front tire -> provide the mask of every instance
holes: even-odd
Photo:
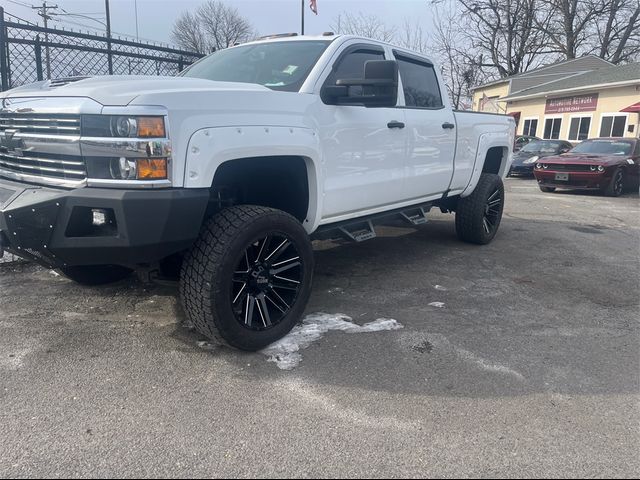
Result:
[[[226,208],[207,221],[191,251],[186,255],[181,269],[180,294],[188,318],[199,333],[218,342],[246,351],[256,351],[284,337],[300,320],[310,296],[314,263],[311,242],[300,222],[287,213],[267,207],[243,205]]]
[[[457,235],[459,239],[466,242],[484,245],[490,243],[497,233],[502,217],[504,205],[504,188],[502,180],[499,175],[483,173],[473,193],[467,197],[460,198],[457,206],[455,222]]]
[[[610,183],[604,190],[604,195],[611,197],[617,197],[623,194],[624,190],[625,181],[624,172],[621,168],[617,168],[614,172]]]
[[[540,190],[545,193],[552,193],[556,191],[556,188],[554,187],[539,186]]]

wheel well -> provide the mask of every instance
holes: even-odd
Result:
[[[508,150],[503,147],[492,147],[488,149],[485,159],[482,172],[484,173],[499,174],[505,156]]]
[[[226,161],[217,169],[211,188],[211,202],[209,212],[211,214],[224,207],[234,205],[249,204],[275,208],[287,212],[302,222],[306,219],[309,205],[309,187],[306,162],[303,157],[293,156],[270,156],[237,159]]]

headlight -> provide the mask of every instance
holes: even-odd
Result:
[[[548,164],[543,164],[542,167],[543,165],[543,169],[548,169]]]
[[[594,165],[591,165],[590,167],[590,171],[595,172],[597,169],[598,168]]]
[[[86,137],[131,138],[166,138],[166,133],[164,118],[161,116],[124,116],[102,115],[83,115],[81,121],[81,136]]]
[[[523,161],[523,164],[531,164],[537,162],[537,161],[539,158],[539,156],[534,156],[532,157],[527,159]]]
[[[538,169],[542,169],[542,164],[538,163],[536,165],[537,170]]]
[[[597,167],[599,172],[603,172],[605,170],[604,166],[600,165],[598,165],[598,167]]]

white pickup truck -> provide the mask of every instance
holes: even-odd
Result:
[[[375,225],[398,217],[413,225],[423,223],[431,207],[455,213],[456,231],[462,241],[484,244],[492,240],[500,224],[504,201],[503,178],[509,170],[515,127],[512,117],[453,111],[438,69],[425,56],[359,36],[333,36],[273,38],[222,50],[199,61],[176,78],[122,76],[63,79],[36,83],[0,93],[0,248],[58,270],[77,282],[93,285],[117,280],[137,269],[179,274],[180,292],[186,314],[200,333],[240,349],[257,350],[286,335],[302,316],[311,291],[314,260],[311,239],[333,237],[361,241],[375,236]]]

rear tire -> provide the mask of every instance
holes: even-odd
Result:
[[[260,206],[242,205],[224,209],[205,223],[198,239],[183,261],[180,282],[180,295],[188,318],[199,333],[217,342],[243,350],[256,351],[284,337],[300,321],[311,292],[313,269],[313,252],[308,235],[298,220],[285,212]]]
[[[551,187],[539,186],[540,190],[545,193],[552,193],[556,191],[556,189],[555,187]]]
[[[496,234],[501,221],[504,205],[504,188],[502,180],[499,175],[483,173],[473,193],[467,197],[460,198],[457,205],[455,222],[457,235],[459,239],[466,242],[485,245],[492,241]]]
[[[95,286],[104,285],[122,280],[128,277],[132,274],[132,270],[121,266],[113,265],[98,265],[96,266],[75,266],[63,267],[60,269],[66,277],[79,284],[87,286]]]

